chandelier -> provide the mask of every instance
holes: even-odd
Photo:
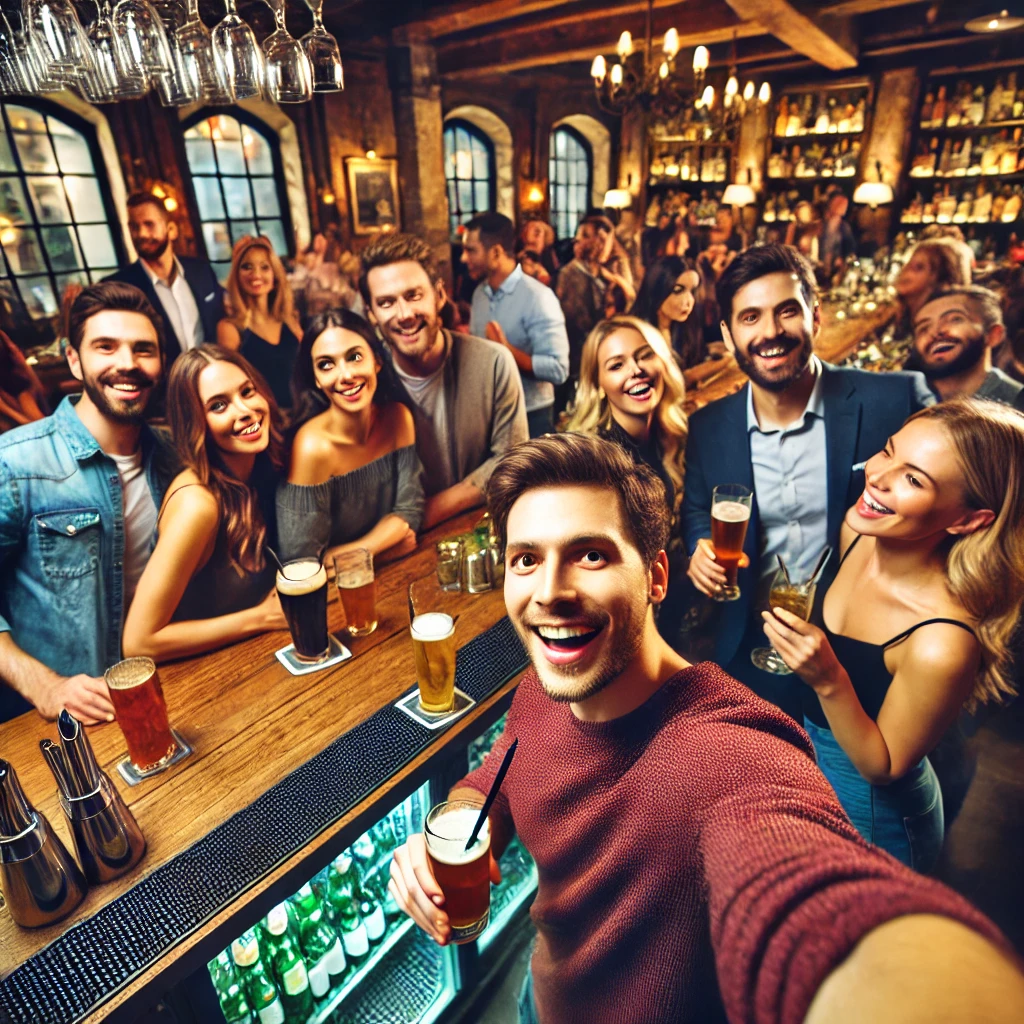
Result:
[[[662,122],[674,122],[682,128],[693,124],[704,138],[734,134],[747,111],[770,101],[772,91],[766,81],[758,89],[753,81],[747,81],[741,92],[736,67],[736,40],[733,40],[732,66],[720,100],[713,86],[705,82],[710,56],[706,46],[700,45],[695,48],[692,61],[693,82],[685,82],[678,72],[680,41],[678,30],[673,27],[666,30],[660,55],[654,51],[652,27],[653,0],[648,0],[644,44],[637,50],[629,30],[621,32],[616,49],[617,61],[610,66],[603,53],[594,57],[591,70],[597,104],[607,113],[618,115],[640,111]]]

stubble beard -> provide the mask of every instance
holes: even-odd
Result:
[[[778,393],[786,390],[800,379],[806,371],[813,352],[813,342],[811,336],[802,330],[798,350],[802,356],[798,367],[780,376],[769,376],[760,372],[754,359],[745,355],[737,347],[734,354],[739,367],[750,379],[754,383],[765,390]]]

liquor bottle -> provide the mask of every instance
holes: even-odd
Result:
[[[285,1011],[276,984],[262,962],[258,940],[254,931],[249,930],[232,943],[232,958],[237,968],[240,981],[250,1003],[257,1013],[260,1024],[285,1024]]]
[[[964,122],[975,125],[979,125],[984,121],[986,105],[985,98],[984,86],[978,85],[974,89],[966,106],[964,116]],[[1000,97],[1001,102],[1001,89],[999,89]]]
[[[991,222],[1001,222],[1004,209],[1012,193],[1009,185],[1004,185],[998,194],[994,197],[991,215]]]
[[[340,984],[347,969],[347,964],[341,939],[323,916],[319,907],[312,915],[303,921],[300,934],[300,948],[307,965],[310,987],[315,998],[320,999],[332,988]]]
[[[359,896],[360,900],[359,911],[365,927],[368,940],[374,944],[379,943],[384,937],[386,930],[386,920],[384,910],[382,905],[369,885],[363,885],[360,889]]]
[[[762,218],[765,223],[774,223],[776,219],[776,200],[774,194],[769,194],[765,202]]]
[[[343,909],[352,896],[358,883],[358,877],[355,872],[350,853],[346,850],[333,861],[328,871],[327,887],[324,894],[323,905],[326,918],[340,935],[340,922]]]
[[[866,103],[866,98],[862,96],[857,103],[851,121],[851,131],[855,133],[863,132],[865,127]]]
[[[769,154],[767,169],[767,176],[772,179],[784,178],[784,150],[779,152],[773,152]]]
[[[369,832],[364,832],[352,845],[350,851],[359,871],[363,873],[376,864],[378,855],[374,841]]]
[[[940,127],[945,124],[948,111],[947,89],[944,84],[938,88],[935,102],[933,107],[931,127]]]
[[[996,83],[988,99],[986,114],[986,120],[991,123],[1003,119],[1001,115],[1004,93],[1003,79],[997,78]]]
[[[313,1008],[312,994],[306,964],[302,957],[297,943],[291,932],[288,912],[285,904],[280,904],[271,910],[266,919],[265,926],[274,943],[272,959],[275,976],[279,983],[282,1002],[287,1022],[305,1022]]]
[[[965,223],[970,219],[973,203],[973,198],[970,192],[965,190],[959,198],[956,209],[953,215],[953,223],[960,224]]]
[[[944,142],[939,161],[938,176],[946,177],[950,172],[952,157],[952,143],[951,139],[947,138]]]
[[[806,93],[804,98],[801,116],[802,120],[800,132],[801,135],[810,134],[814,132],[815,121],[814,100],[812,93]]]
[[[978,182],[970,213],[970,221],[976,223],[986,223],[990,220],[993,200],[992,194],[983,182]]]
[[[784,95],[779,102],[778,112],[776,120],[774,133],[776,137],[784,137],[787,133],[789,110],[788,99]]]
[[[956,196],[951,194],[949,185],[947,184],[937,202],[937,208],[936,219],[938,223],[951,223],[956,212],[958,204]]]
[[[359,913],[358,905],[354,896],[349,894],[340,902],[338,908],[338,919],[335,925],[341,938],[348,961],[357,966],[365,960],[369,952],[369,939],[366,927]]]
[[[303,922],[307,920],[315,913],[321,911],[321,904],[310,883],[305,883],[288,901],[297,930],[300,934]]]
[[[981,162],[983,154],[983,150],[981,140],[975,139],[973,143],[970,147],[964,147],[968,149],[968,157],[966,161],[966,173],[970,176],[981,174]]]
[[[1020,185],[1015,186],[1012,194],[1007,200],[1002,212],[1001,219],[1002,223],[1012,223],[1019,217],[1024,200],[1024,196]]]
[[[1002,134],[1003,144],[999,157],[999,163],[998,172],[1004,174],[1011,174],[1016,173],[1018,167],[1021,142],[1021,128],[1016,128],[1011,141],[1005,130]]]
[[[827,103],[823,93],[819,97],[815,114],[814,129],[815,134],[825,134],[828,132],[830,120]]]
[[[925,97],[921,110],[920,119],[920,127],[925,128],[932,127],[933,111],[935,104],[935,97],[932,92],[928,92]]]
[[[798,102],[795,98],[791,98],[789,103],[787,125],[785,134],[788,136],[794,136],[799,135],[802,124],[802,118]]]

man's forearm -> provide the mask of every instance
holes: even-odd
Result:
[[[480,506],[484,501],[484,495],[475,485],[463,481],[426,499],[422,528],[426,529],[454,516],[463,511]]]
[[[847,959],[828,975],[819,988],[805,1019],[805,1024],[861,1024],[866,1021],[884,1021],[888,1024],[972,1024],[1017,1024],[1024,1019],[1024,979],[1019,964],[979,934],[950,918],[920,914],[896,918],[874,929],[861,940]]]
[[[60,677],[51,669],[23,651],[18,647],[9,631],[0,632],[0,681],[5,683],[37,707],[41,690],[54,684]]]
[[[506,344],[513,357],[519,370],[526,373],[533,374],[533,360],[531,355],[523,350],[516,347],[510,343]]]

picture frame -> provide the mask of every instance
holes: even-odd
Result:
[[[401,231],[397,159],[347,158],[345,162],[351,215],[354,234],[358,236],[375,235],[385,231]]]

